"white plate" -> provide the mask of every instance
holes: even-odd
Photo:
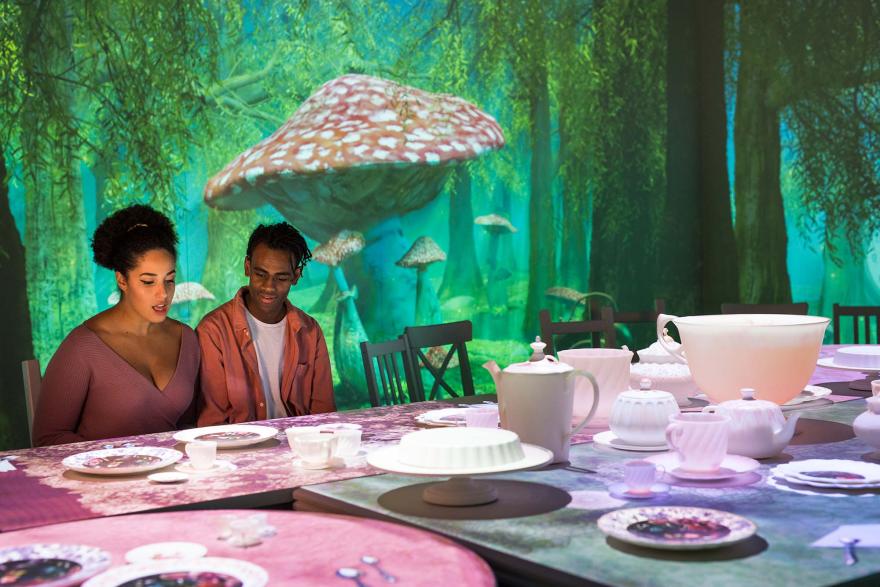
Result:
[[[791,484],[805,486],[810,486],[820,488],[828,488],[856,490],[871,489],[880,488],[880,483],[852,484],[836,483],[832,482],[828,483],[818,481],[802,479],[797,477],[787,476],[780,472],[773,470],[776,477]]]
[[[234,578],[241,583],[243,587],[262,587],[268,583],[268,574],[263,568],[251,563],[241,560],[227,558],[208,557],[204,558],[155,561],[116,567],[83,583],[83,587],[118,587],[124,583],[167,573],[178,573],[190,575],[202,575],[208,581],[210,577],[226,576]],[[218,587],[225,587],[226,582],[214,580],[210,585]]]
[[[855,488],[870,484],[880,483],[880,465],[861,461],[837,459],[810,459],[802,461],[794,461],[775,467],[784,477],[797,479],[808,484],[818,483],[825,485],[831,484]]]
[[[180,442],[191,442],[195,440],[216,440],[218,449],[236,448],[260,443],[276,436],[280,432],[273,427],[247,424],[232,424],[190,429],[181,431],[174,434],[173,438]]]
[[[383,447],[371,452],[367,456],[367,461],[371,466],[386,471],[405,475],[428,476],[478,475],[534,468],[544,465],[552,461],[553,453],[547,449],[537,446],[523,443],[521,446],[525,455],[523,459],[510,463],[491,467],[471,468],[432,468],[422,467],[401,463],[398,459],[399,445]]]
[[[125,555],[125,560],[129,563],[133,564],[164,560],[201,558],[209,551],[204,545],[192,542],[161,542],[157,543],[147,544],[128,551]]]
[[[838,365],[834,362],[833,357],[819,358],[817,364],[822,367],[845,370],[864,372],[880,372],[880,368],[868,366],[860,367]]]
[[[423,424],[434,426],[465,426],[465,413],[471,408],[443,408],[422,413],[416,416],[416,420]]]
[[[230,472],[235,470],[238,468],[233,462],[217,459],[210,468],[204,469],[198,469],[192,466],[191,462],[187,461],[176,466],[176,470],[189,475],[193,475],[197,476],[202,475],[211,475]]]
[[[318,425],[317,428],[320,430],[362,430],[362,424],[352,423],[347,423],[341,422],[339,423],[331,423]]]
[[[61,462],[65,467],[79,472],[98,475],[126,475],[140,473],[165,467],[177,462],[183,457],[183,453],[173,449],[160,447],[124,447],[118,448],[103,449],[79,453],[67,457]]]
[[[799,395],[785,403],[784,406],[791,406],[813,401],[827,396],[831,394],[832,390],[826,387],[811,385],[807,385]]]
[[[170,471],[168,472],[164,472],[154,473],[147,476],[147,479],[154,482],[166,484],[185,482],[190,478],[186,474],[177,472]]]
[[[650,452],[667,451],[669,448],[667,444],[652,446],[645,446],[630,444],[619,439],[613,432],[609,430],[597,434],[593,436],[593,441],[597,444],[608,447],[622,450],[642,452]]]
[[[676,452],[669,452],[650,456],[643,459],[663,467],[668,474],[679,478],[691,480],[702,480],[706,481],[727,479],[737,475],[753,471],[760,467],[760,463],[754,459],[737,455],[726,455],[718,470],[713,472],[695,472],[679,470],[680,458]]]
[[[757,529],[754,523],[743,517],[727,512],[704,508],[669,506],[657,506],[625,509],[614,511],[600,517],[597,523],[602,532],[624,542],[646,547],[669,550],[690,550],[716,548],[737,543],[754,535]]]
[[[30,544],[0,549],[0,584],[9,586],[24,585],[44,587],[64,587],[76,585],[109,567],[112,556],[107,552],[95,547],[72,544]],[[33,575],[27,579],[20,575],[17,580],[7,584],[3,579],[11,579],[13,573],[18,573],[28,569]],[[60,561],[56,563],[48,562],[53,560]]]

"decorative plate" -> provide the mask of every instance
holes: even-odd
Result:
[[[129,563],[136,564],[162,560],[185,559],[199,558],[207,554],[208,549],[202,544],[191,542],[162,542],[158,543],[147,544],[128,551],[125,555],[125,560]]]
[[[832,390],[826,387],[811,385],[807,385],[799,395],[783,404],[785,406],[791,406],[813,401],[827,396],[831,394]]]
[[[845,486],[860,487],[865,485],[880,483],[880,465],[861,461],[837,459],[809,459],[802,461],[794,461],[777,466],[776,469],[783,477],[809,484],[817,483],[823,486]]]
[[[135,474],[162,468],[177,462],[183,457],[183,453],[173,449],[160,447],[124,447],[118,448],[103,449],[74,454],[63,459],[62,464],[67,468],[84,473],[100,475],[124,475]]]
[[[622,541],[651,548],[674,550],[690,550],[716,548],[737,543],[754,535],[757,529],[756,525],[746,518],[730,513],[712,509],[689,507],[667,506],[657,506],[617,510],[604,515],[598,519],[598,526],[603,533]]]
[[[328,430],[332,431],[337,430],[361,430],[363,425],[355,423],[338,422],[336,423],[331,423],[321,424],[316,427],[320,430]]]
[[[90,546],[70,544],[29,544],[0,550],[0,585],[7,586],[62,587],[78,585],[86,579],[106,569],[110,565],[111,555],[106,551]]]
[[[87,581],[82,587],[200,587],[204,586],[219,587],[262,587],[268,583],[268,573],[261,567],[246,561],[228,558],[207,557],[205,558],[164,560],[127,565],[113,568]]]
[[[386,446],[370,452],[367,456],[367,461],[370,466],[386,471],[406,475],[444,477],[462,475],[476,475],[511,471],[534,468],[544,465],[552,461],[553,453],[543,447],[522,443],[521,446],[525,455],[521,460],[492,467],[468,468],[454,468],[444,469],[419,467],[403,463],[398,460],[399,445]]]
[[[195,440],[216,441],[218,449],[238,448],[263,442],[275,436],[280,432],[273,427],[247,424],[232,424],[182,430],[174,434],[173,438],[180,442],[191,442]]]
[[[443,408],[422,413],[416,416],[416,420],[420,423],[433,426],[465,426],[466,422],[465,417],[465,413],[471,408]]]

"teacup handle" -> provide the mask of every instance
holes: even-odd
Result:
[[[678,349],[669,347],[664,339],[665,337],[663,332],[667,324],[677,318],[679,316],[663,314],[662,313],[658,315],[657,322],[657,338],[663,348],[678,362],[687,364],[687,360],[684,354],[684,352]]]
[[[662,478],[664,475],[666,471],[665,467],[661,465],[656,465],[655,472],[655,482],[659,482]]]
[[[591,383],[593,391],[593,400],[591,408],[586,417],[569,433],[568,438],[579,432],[591,419],[594,415],[599,405],[599,392],[600,392],[598,383],[592,374],[588,372],[580,370],[575,370],[574,373],[577,376],[581,376],[587,378]]]
[[[672,422],[667,427],[665,433],[667,443],[671,448],[677,452],[679,452],[678,442],[684,432],[683,426],[678,422]]]

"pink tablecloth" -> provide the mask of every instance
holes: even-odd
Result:
[[[82,544],[101,548],[112,554],[112,566],[124,565],[126,551],[145,544],[168,541],[183,541],[200,543],[209,549],[206,556],[241,559],[263,567],[269,574],[269,585],[355,586],[354,580],[336,577],[336,570],[342,567],[356,568],[362,573],[361,581],[368,586],[387,584],[376,569],[360,561],[363,555],[377,557],[382,569],[395,577],[400,585],[457,585],[490,586],[495,584],[494,577],[487,564],[474,553],[439,535],[402,525],[337,515],[274,511],[267,511],[269,523],[277,528],[278,535],[264,539],[262,544],[242,549],[217,539],[217,527],[222,514],[251,515],[253,510],[212,510],[207,511],[142,514],[98,519],[47,526],[0,535],[0,548],[37,543],[57,543]]]

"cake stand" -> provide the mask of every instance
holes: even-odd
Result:
[[[423,491],[422,498],[427,503],[445,506],[469,506],[490,503],[497,500],[497,492],[491,482],[473,479],[473,476],[537,468],[552,461],[554,453],[541,447],[528,444],[521,444],[524,455],[523,459],[504,464],[474,468],[447,468],[423,467],[400,462],[398,445],[384,447],[367,454],[367,461],[371,466],[384,471],[403,475],[433,477],[447,477],[450,479],[431,484]]]

